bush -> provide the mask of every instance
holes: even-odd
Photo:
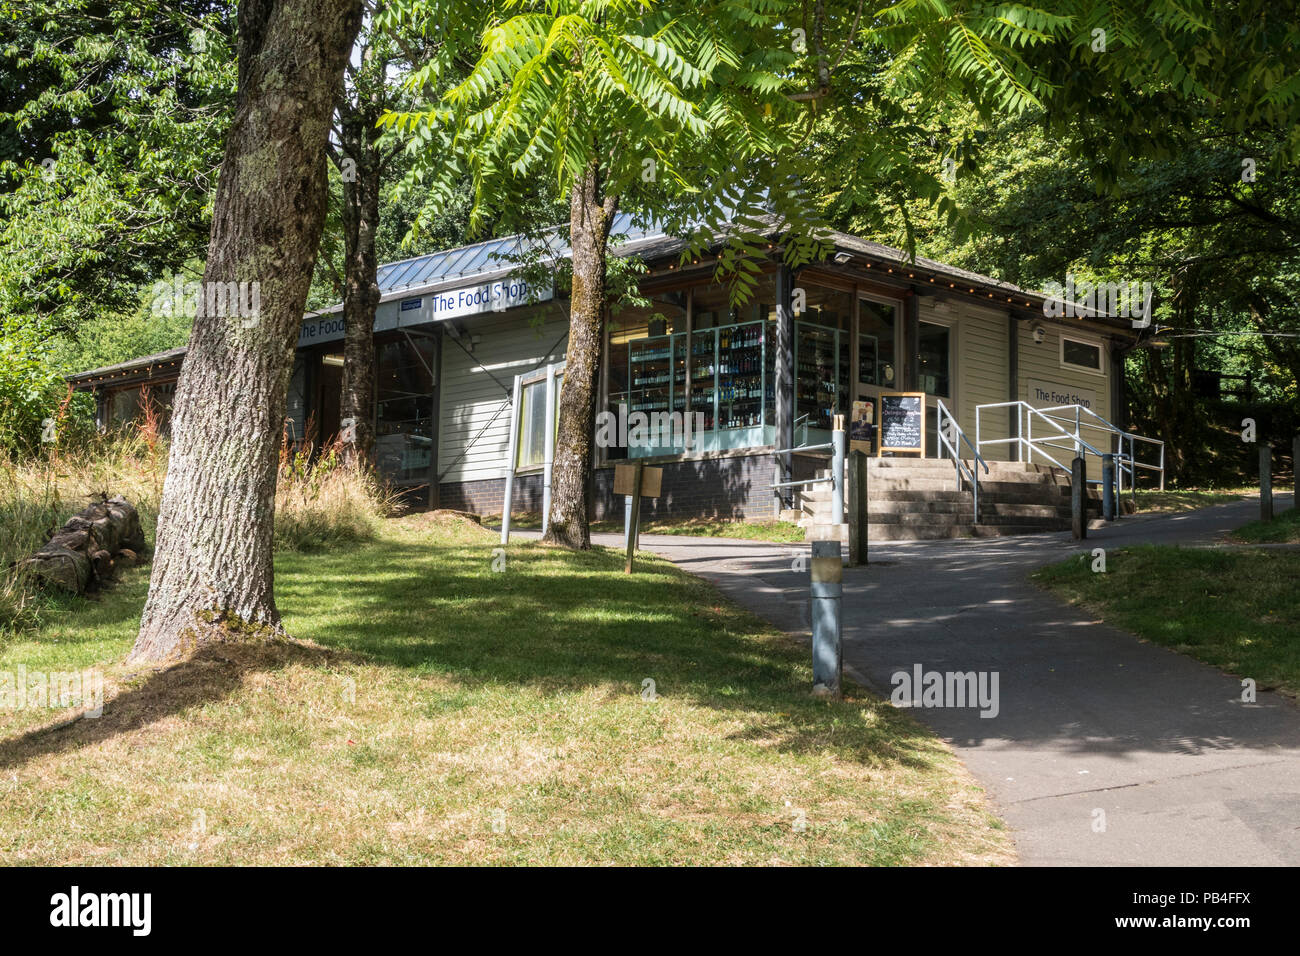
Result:
[[[69,431],[69,410],[80,412],[78,420],[83,420],[90,403],[85,396],[74,396],[49,359],[50,348],[47,334],[34,324],[9,317],[0,319],[0,454],[17,455],[33,453],[49,443],[55,432],[61,435]]]

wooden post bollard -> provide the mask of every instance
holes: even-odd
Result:
[[[631,498],[631,518],[627,546],[625,573],[632,574],[633,568],[634,556],[639,536],[640,503],[644,463],[638,460],[635,464],[635,471],[633,491]]]
[[[1086,539],[1088,522],[1087,518],[1086,475],[1084,459],[1080,456],[1073,459],[1071,470],[1071,493],[1072,535],[1075,540]]]
[[[1271,446],[1264,444],[1259,448],[1259,459],[1261,498],[1260,502],[1261,520],[1270,522],[1273,518],[1272,481],[1271,468]]]
[[[1109,521],[1115,520],[1116,514],[1114,455],[1109,453],[1102,453],[1102,511],[1104,520]]]
[[[849,454],[847,470],[847,501],[848,511],[847,518],[850,528],[850,549],[849,562],[850,566],[868,565],[868,466],[869,456],[860,450],[854,450]]]

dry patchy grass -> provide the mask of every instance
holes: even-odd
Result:
[[[491,571],[495,534],[454,516],[434,514],[386,522],[380,540],[343,553],[277,556],[279,602],[295,642],[217,645],[171,670],[128,673],[118,664],[130,642],[145,588],[144,572],[0,654],[0,670],[104,666],[112,688],[102,716],[44,732],[66,714],[0,710],[0,848],[7,863],[220,864],[993,864],[1013,861],[1009,839],[952,753],[908,716],[862,691],[839,703],[810,698],[808,650],[724,601],[711,587],[648,555],[630,579],[613,551],[572,554],[534,544],[511,544],[505,572]],[[642,693],[646,678],[655,680],[655,700]]]

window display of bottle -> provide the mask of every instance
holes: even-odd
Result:
[[[721,329],[719,333],[719,426],[723,429],[740,429],[762,424],[763,412],[762,379],[763,331],[761,323],[748,323],[743,325]]]
[[[673,336],[659,336],[629,343],[629,367],[630,391],[629,410],[650,413],[668,411],[672,379],[672,367],[671,348]]]

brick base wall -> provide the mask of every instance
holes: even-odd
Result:
[[[768,520],[774,517],[774,499],[771,486],[775,462],[770,453],[754,455],[664,463],[660,498],[643,500],[642,519],[716,517],[733,520]],[[503,508],[504,480],[491,480],[440,484],[439,507],[481,514],[499,514]],[[613,494],[614,468],[610,466],[595,469],[592,520],[620,519],[624,512],[624,498]],[[515,477],[512,506],[514,512],[541,512],[543,493],[541,472]],[[809,479],[821,462],[801,456],[794,456],[793,480]]]

